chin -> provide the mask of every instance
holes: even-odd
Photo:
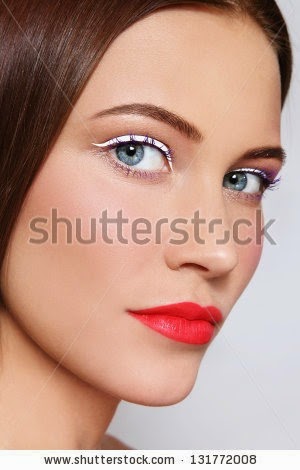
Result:
[[[185,399],[191,392],[194,386],[195,381],[189,385],[183,387],[180,383],[177,388],[171,390],[168,386],[164,391],[159,389],[148,391],[140,394],[140,396],[137,396],[130,402],[146,406],[160,407],[161,406],[170,406],[179,403]],[[130,401],[129,399],[125,401]]]
[[[199,362],[196,367],[190,363],[183,372],[180,367],[171,367],[165,370],[159,367],[154,367],[150,370],[139,370],[137,369],[133,372],[129,370],[123,372],[122,378],[111,377],[112,381],[107,381],[105,385],[105,392],[110,395],[120,400],[146,406],[166,406],[173,405],[182,401],[190,394],[195,384],[199,367]],[[101,389],[101,384],[95,385],[99,389]]]
[[[157,383],[155,382],[146,386],[141,384],[136,388],[123,395],[123,400],[137,404],[147,406],[168,406],[176,404],[182,401],[189,395],[193,388],[195,383],[195,379],[188,380],[177,377],[177,381],[174,383]]]

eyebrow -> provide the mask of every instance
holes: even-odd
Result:
[[[190,139],[200,143],[203,139],[203,136],[197,128],[183,118],[166,109],[156,105],[139,103],[133,103],[131,104],[126,104],[103,110],[92,116],[91,119],[99,118],[103,116],[125,114],[130,115],[130,114],[146,116],[168,124]]]
[[[125,114],[130,115],[138,115],[152,118],[169,125],[190,139],[198,143],[202,142],[204,139],[203,135],[197,128],[197,127],[182,117],[160,106],[147,103],[132,103],[115,106],[111,108],[105,109],[92,115],[90,119],[96,119],[104,116]],[[265,146],[248,150],[241,155],[240,159],[274,158],[280,160],[284,164],[287,158],[286,151],[280,146]]]
[[[287,155],[285,150],[280,146],[277,146],[273,147],[263,147],[252,149],[249,150],[242,154],[241,159],[241,160],[248,159],[270,158],[276,159],[280,161],[283,165],[286,163]]]

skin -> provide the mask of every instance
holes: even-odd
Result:
[[[120,400],[156,406],[173,404],[185,398],[193,387],[201,361],[209,345],[190,345],[169,339],[150,329],[126,313],[126,308],[137,309],[184,301],[219,307],[225,319],[252,276],[260,259],[262,244],[255,241],[255,217],[261,203],[258,199],[222,187],[223,176],[230,170],[247,167],[279,172],[281,164],[276,158],[240,161],[242,153],[250,148],[280,145],[280,79],[277,59],[264,34],[249,18],[233,18],[201,8],[184,6],[158,11],[130,27],[115,40],[94,72],[26,197],[9,244],[1,273],[1,287],[6,305],[1,311],[0,438],[1,447],[8,449],[93,449],[101,447],[103,436]],[[105,243],[97,232],[97,243],[83,245],[76,240],[68,246],[65,242],[65,227],[59,228],[58,243],[28,244],[33,234],[29,227],[32,217],[50,217],[52,208],[57,208],[59,217],[80,217],[85,228],[83,238],[89,234],[89,217],[99,218],[104,208],[113,217],[120,208],[130,221],[142,216],[154,224],[160,217],[184,217],[190,219],[197,209],[203,218],[221,218],[222,224],[211,234],[204,228],[205,244],[200,246],[194,239],[192,224],[185,226],[191,237],[187,243],[179,245],[167,243],[171,233],[166,225],[162,231],[162,243],[138,245],[131,240],[129,228],[124,226],[123,235],[130,239],[127,245],[115,241],[112,245]],[[154,180],[129,176],[113,167],[92,145],[131,132],[141,135],[149,134],[175,150],[174,173],[164,172]],[[116,115],[90,119],[96,112],[126,103],[147,103],[161,106],[181,116],[195,125],[204,136],[202,143],[193,142],[168,125],[148,117]],[[232,240],[225,244],[216,244],[217,238],[241,216],[254,224],[242,230],[241,236],[254,238],[252,243],[243,246]],[[115,235],[115,228],[110,228],[110,235]]]

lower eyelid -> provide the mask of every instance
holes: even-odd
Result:
[[[262,200],[264,193],[250,193],[242,192],[223,187],[223,189],[228,198],[239,203],[248,203],[251,205],[255,205],[259,204]]]
[[[103,157],[107,164],[115,170],[119,175],[121,172],[127,177],[133,177],[137,179],[142,179],[151,182],[160,182],[164,181],[167,176],[169,176],[169,172],[155,171],[150,171],[131,168],[127,165],[123,164],[110,156],[109,153],[103,150]]]

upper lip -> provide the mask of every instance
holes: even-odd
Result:
[[[129,312],[142,315],[162,315],[180,317],[184,318],[188,320],[202,320],[207,321],[213,324],[217,323],[221,321],[223,317],[221,312],[218,308],[211,305],[207,306],[202,306],[196,303],[192,302],[181,302],[177,303],[136,310],[128,309],[128,313]]]

